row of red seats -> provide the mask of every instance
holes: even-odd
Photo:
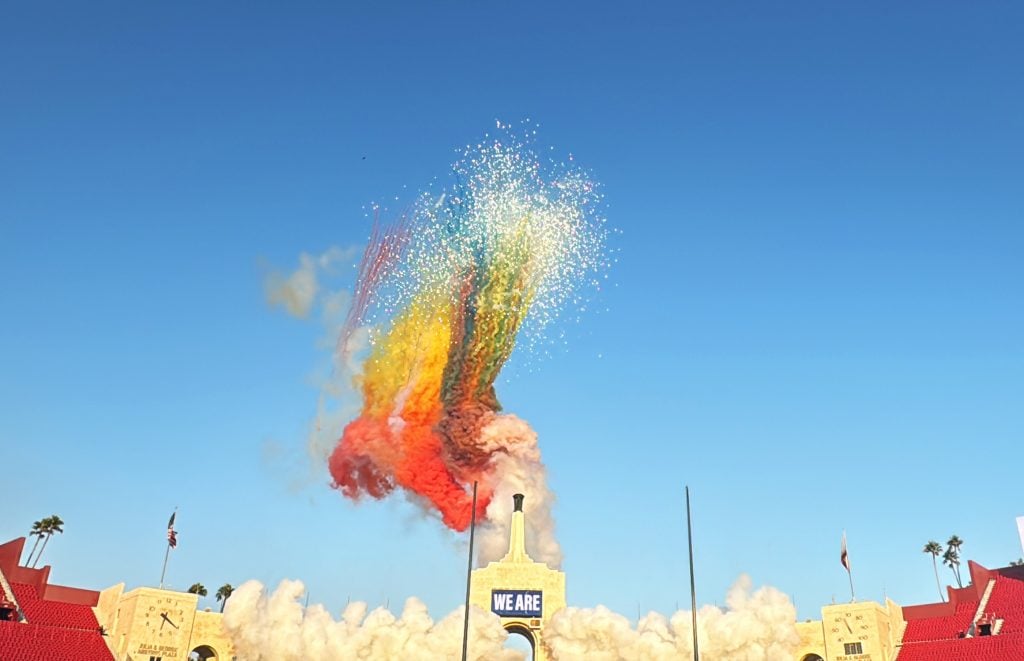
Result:
[[[113,657],[101,635],[97,632],[32,625],[28,623],[0,622],[0,658],[4,661],[39,661],[44,659],[48,661],[113,661]]]
[[[904,644],[908,643],[937,640],[947,640],[956,638],[968,629],[978,607],[978,602],[960,602],[956,607],[954,614],[949,616],[925,618],[908,621],[903,638]]]
[[[1018,635],[1004,636],[1000,635],[947,640],[913,644],[901,648],[896,661],[1021,661],[1024,657],[1024,636]]]
[[[40,625],[96,631],[99,626],[92,608],[86,605],[74,604],[40,599],[34,585],[19,583],[11,583],[16,599],[22,610],[27,621],[36,625]]]
[[[1003,635],[1024,632],[1024,581],[998,576],[985,611],[992,613],[995,617],[1004,620],[999,634]]]

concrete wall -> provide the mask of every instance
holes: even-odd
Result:
[[[823,630],[823,626],[821,621],[810,621],[806,622],[797,623],[796,627],[801,640],[800,644],[794,657],[796,661],[803,661],[816,655],[824,659],[826,658],[826,653]]]
[[[186,661],[191,651],[203,645],[214,651],[216,661],[230,661],[235,653],[222,624],[222,614],[197,610],[198,595],[154,588],[137,588],[125,593],[121,584],[102,591],[96,611],[98,618],[108,632],[108,643],[117,661],[149,661],[150,657],[158,657],[163,661]]]
[[[827,661],[894,661],[905,626],[901,608],[890,600],[884,605],[874,602],[862,602],[829,605],[822,608],[822,621],[797,623],[797,630],[801,637],[801,642],[793,661],[803,661],[810,655],[816,655]],[[860,653],[852,650],[848,653],[847,645],[853,646],[860,644]]]
[[[562,572],[548,568],[545,564],[533,562],[509,562],[501,561],[491,563],[486,567],[473,571],[471,589],[470,603],[486,611],[492,611],[492,590],[536,590],[542,593],[542,612],[540,618],[501,617],[503,626],[509,630],[519,630],[532,636],[535,648],[534,661],[546,661],[549,657],[542,636],[542,630],[554,613],[565,607],[565,576]]]

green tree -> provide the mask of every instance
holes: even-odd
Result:
[[[205,597],[208,593],[206,588],[200,583],[196,583],[188,588],[187,592],[190,593],[199,595],[201,597]]]
[[[56,514],[44,519],[42,523],[45,528],[44,534],[46,535],[43,544],[35,558],[32,567],[36,567],[44,551],[49,540],[55,532],[63,534],[64,521]]]
[[[933,562],[933,566],[937,587],[941,600],[945,601],[941,585],[938,574],[937,565],[937,558],[943,551],[942,546],[936,541],[932,540],[927,543],[923,549],[923,552],[932,556]]]
[[[25,565],[28,566],[38,547],[40,541],[45,532],[45,526],[43,521],[37,520],[33,524],[29,535],[36,538],[27,560]]]
[[[1010,561],[1009,566],[1024,566],[1024,558],[1020,558],[1020,559],[1014,561]]]
[[[227,600],[233,592],[233,585],[226,583],[218,589],[215,596],[217,601],[221,603],[220,612],[223,612]]]
[[[950,568],[959,587],[963,588],[958,569],[960,563],[959,555],[953,547],[948,547],[943,555],[943,563]]]

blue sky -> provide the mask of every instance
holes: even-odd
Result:
[[[537,428],[554,489],[571,604],[668,611],[688,601],[682,485],[693,488],[699,600],[717,602],[740,571],[791,594],[803,618],[849,591],[837,557],[841,530],[848,533],[859,597],[917,603],[936,597],[925,541],[959,534],[965,556],[996,567],[1022,555],[1012,517],[1024,514],[1019,478],[1024,360],[1024,203],[1024,93],[1019,83],[1023,10],[1014,4],[892,3],[519,3],[444,3],[288,3],[6,4],[0,22],[0,450],[5,498],[0,540],[26,533],[32,521],[56,511],[68,525],[46,550],[55,581],[85,587],[154,584],[159,578],[167,516],[178,505],[180,541],[167,575],[172,586],[299,578],[332,610],[353,598],[376,604],[420,595],[439,617],[461,602],[464,559],[461,542],[399,501],[352,506],[318,479],[296,490],[288,478],[315,409],[320,327],[288,318],[265,303],[262,281],[269,268],[293,269],[300,253],[360,244],[368,234],[364,205],[408,195],[446,172],[456,148],[481,136],[497,119],[539,121],[542,141],[574,156],[603,183],[620,257],[599,313],[570,328],[571,346],[534,371],[514,370],[498,392],[505,406]]]

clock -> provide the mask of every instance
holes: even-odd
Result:
[[[161,612],[161,630],[163,630],[165,624],[169,625],[175,629],[180,629],[179,625],[169,616],[169,612]]]
[[[185,610],[171,599],[160,599],[156,605],[149,605],[144,614],[144,625],[147,638],[151,640],[173,638],[180,631],[184,620]]]

